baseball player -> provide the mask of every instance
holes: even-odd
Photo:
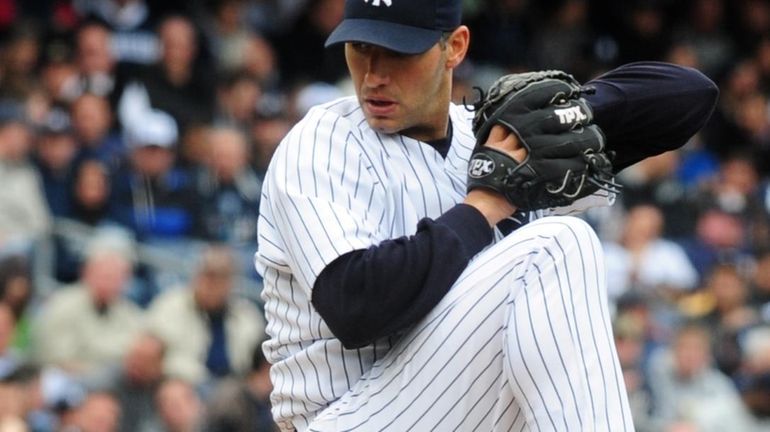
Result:
[[[342,43],[356,94],[313,108],[287,135],[274,154],[263,187],[256,266],[263,277],[268,340],[263,347],[271,367],[273,415],[283,431],[484,431],[535,430],[628,431],[634,429],[610,328],[602,254],[596,235],[587,224],[566,214],[589,203],[607,202],[609,194],[601,189],[562,208],[521,212],[501,193],[485,187],[468,189],[469,162],[478,146],[487,146],[520,162],[532,155],[519,136],[496,124],[479,144],[472,125],[474,113],[450,103],[452,72],[464,59],[470,38],[468,28],[461,24],[461,0],[346,0],[345,19],[331,35],[326,45]],[[585,95],[578,115],[592,114],[614,156],[615,172],[650,155],[679,147],[704,124],[714,107],[717,91],[713,83],[695,70],[658,63],[626,64],[590,82],[596,92]]]

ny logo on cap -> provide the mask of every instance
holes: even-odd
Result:
[[[382,1],[386,6],[390,7],[392,4],[392,0],[372,0],[371,6],[380,6]],[[369,3],[369,0],[364,0],[364,2]]]

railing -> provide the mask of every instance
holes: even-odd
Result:
[[[117,227],[101,227],[95,228],[77,221],[65,218],[55,218],[50,238],[40,241],[35,248],[32,261],[32,267],[38,294],[45,296],[62,285],[54,277],[56,255],[53,240],[60,239],[66,243],[69,251],[83,256],[90,241],[101,232],[112,231],[126,233],[125,229]],[[197,253],[207,245],[205,241],[191,239],[183,241],[184,253],[179,253],[171,248],[147,243],[135,242],[136,263],[148,268],[154,276],[154,282],[160,291],[176,286],[189,283],[195,271]],[[262,288],[261,282],[244,274],[238,274],[232,294],[251,300],[261,307],[262,303],[260,296]]]

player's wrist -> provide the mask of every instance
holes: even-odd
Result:
[[[469,191],[465,199],[464,203],[477,209],[487,220],[490,226],[495,226],[497,223],[513,214],[517,210],[503,195],[488,189],[479,188]]]

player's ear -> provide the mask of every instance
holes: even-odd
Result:
[[[470,33],[468,27],[464,25],[461,25],[450,34],[446,41],[446,49],[447,53],[446,60],[446,66],[448,69],[452,69],[458,66],[464,59],[468,49],[470,38]]]

